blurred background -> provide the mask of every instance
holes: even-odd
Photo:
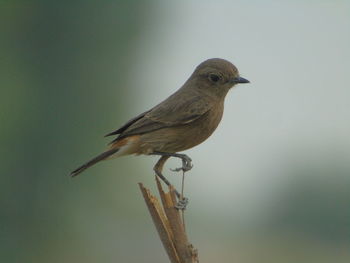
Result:
[[[349,101],[350,51],[350,3],[344,0],[288,1],[84,1],[66,2],[13,0],[0,2],[0,61],[1,73],[0,120],[1,159],[0,174],[0,262],[167,262],[167,258],[147,211],[137,185],[140,181],[155,191],[153,167],[157,157],[125,157],[97,165],[75,179],[68,178],[69,172],[103,150],[109,141],[103,135],[117,128],[129,119],[158,103],[180,87],[199,63],[208,58],[219,57],[232,61],[252,84],[238,86],[227,95],[223,121],[212,137],[201,145],[186,152],[193,159],[194,169],[187,173],[185,191],[190,199],[186,219],[191,242],[198,248],[201,262],[238,262],[242,263],[269,262],[350,262],[350,105]],[[180,166],[179,160],[169,160],[165,173],[178,187],[181,177],[167,169]]]

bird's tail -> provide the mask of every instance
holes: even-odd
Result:
[[[82,172],[86,169],[94,165],[100,161],[107,159],[109,157],[117,152],[118,152],[119,148],[115,148],[106,151],[92,159],[75,170],[71,172],[70,176],[74,177]]]

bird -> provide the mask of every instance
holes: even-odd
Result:
[[[198,65],[183,86],[163,101],[154,107],[142,113],[131,119],[115,131],[109,133],[104,136],[116,136],[116,138],[110,142],[108,149],[70,173],[72,177],[76,176],[88,168],[103,160],[105,160],[126,155],[158,155],[160,158],[153,168],[157,176],[170,186],[170,182],[162,175],[162,170],[165,163],[170,157],[176,157],[182,159],[182,167],[174,170],[186,172],[192,168],[192,162],[191,158],[181,152],[196,146],[206,140],[215,130],[219,124],[222,118],[224,109],[224,101],[227,94],[235,85],[240,84],[249,83],[248,80],[240,76],[237,68],[230,62],[224,59],[218,58],[212,58],[206,60]]]

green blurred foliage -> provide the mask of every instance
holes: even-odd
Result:
[[[272,208],[269,212],[269,219],[270,229],[277,231],[287,231],[296,234],[296,233],[311,237],[315,239],[336,244],[345,242],[350,244],[350,210],[348,209],[350,202],[350,193],[349,189],[350,183],[349,170],[339,165],[329,165],[325,159],[322,165],[314,166],[294,165],[288,170],[289,176],[289,182],[279,190],[283,193],[275,197]]]
[[[82,254],[79,249],[84,238],[80,236],[73,220],[84,220],[76,210],[84,208],[90,213],[97,213],[100,205],[87,198],[90,194],[96,199],[95,193],[99,193],[103,179],[95,177],[93,181],[78,184],[76,180],[72,181],[67,175],[74,168],[103,149],[102,135],[113,129],[126,118],[119,119],[120,114],[124,113],[127,103],[123,97],[126,92],[128,70],[135,62],[129,58],[133,51],[132,47],[152,15],[152,2],[124,1],[75,1],[71,2],[39,1],[8,1],[0,3],[1,40],[0,44],[1,86],[1,143],[0,226],[0,252],[1,262],[73,262],[72,256]],[[123,181],[115,185],[115,192],[123,192]],[[73,200],[82,196],[83,205]],[[97,135],[101,135],[101,140],[90,140]],[[83,257],[74,261],[90,262]]]

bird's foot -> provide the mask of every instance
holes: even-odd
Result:
[[[185,210],[189,202],[189,199],[184,197],[182,198],[181,198],[175,206],[176,209],[181,210]]]
[[[179,155],[181,156],[177,156],[182,159],[182,167],[177,168],[173,169],[169,169],[176,172],[177,172],[181,171],[186,172],[192,169],[193,167],[191,158],[190,158],[186,155]]]

